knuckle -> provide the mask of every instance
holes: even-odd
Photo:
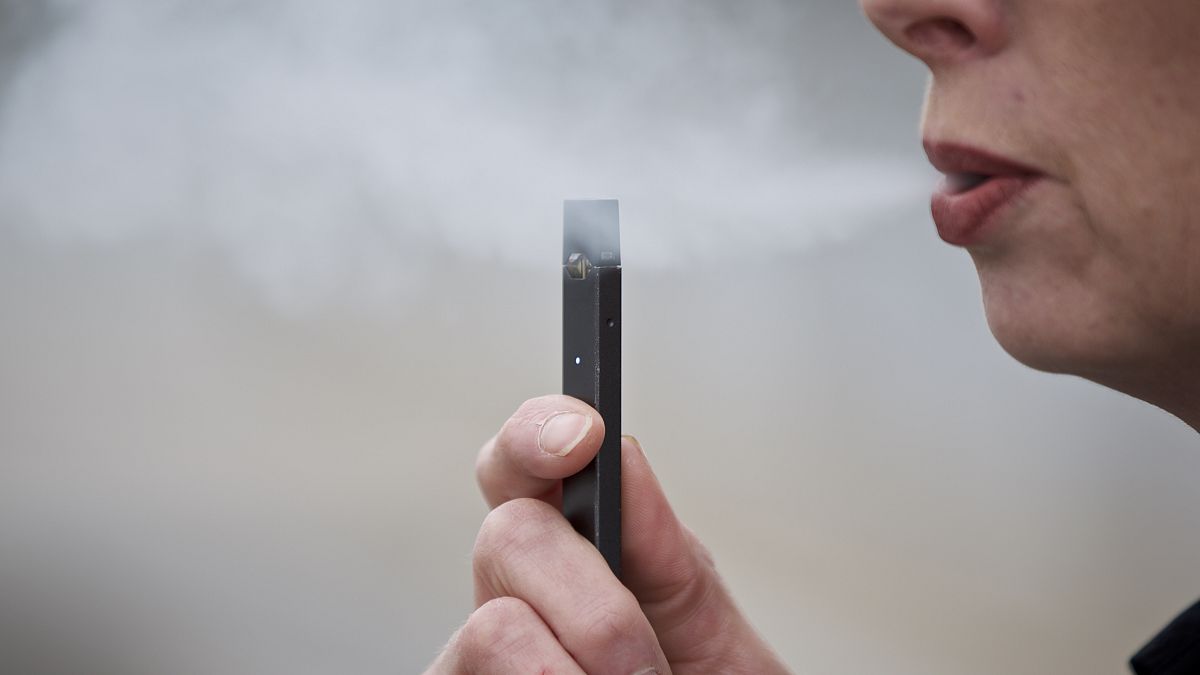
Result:
[[[460,633],[458,648],[469,661],[479,661],[522,651],[530,647],[538,638],[541,620],[534,609],[521,599],[510,597],[500,597],[483,604],[471,614]]]
[[[687,540],[691,545],[700,563],[712,571],[715,571],[716,567],[715,559],[709,547],[703,543],[692,529],[681,523],[681,527]]]
[[[508,501],[493,509],[485,518],[476,539],[473,558],[477,571],[485,570],[501,564],[515,553],[533,551],[553,533],[554,520],[559,515],[547,504],[536,499],[524,498]]]
[[[638,639],[639,633],[643,627],[642,614],[634,602],[624,602],[606,599],[597,603],[581,614],[578,631],[579,641],[585,650],[599,653],[608,650],[613,649],[616,645]]]

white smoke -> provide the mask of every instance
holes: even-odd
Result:
[[[407,0],[204,2],[56,0],[58,27],[49,39],[27,53],[9,89],[0,121],[0,221],[45,237],[115,241],[151,236],[195,237],[226,252],[270,296],[292,306],[311,305],[340,290],[388,297],[418,282],[431,251],[505,264],[540,264],[556,260],[561,199],[580,197],[621,198],[627,246],[641,265],[667,265],[686,256],[745,255],[796,248],[843,235],[918,195],[928,179],[889,156],[828,157],[804,131],[802,116],[820,114],[797,104],[786,60],[754,39],[779,18],[770,13],[741,15],[719,3],[556,0]]]

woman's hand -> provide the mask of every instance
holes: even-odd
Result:
[[[563,395],[527,400],[482,449],[477,462],[477,478],[491,511],[483,523],[473,554],[476,609],[426,674],[458,673],[744,673],[786,673],[786,669],[740,613],[716,572],[709,552],[674,515],[638,443],[631,437],[622,438],[622,563],[624,585],[614,577],[596,549],[574,531],[561,514],[561,479],[579,471],[596,455],[605,433],[600,415],[580,401]]]

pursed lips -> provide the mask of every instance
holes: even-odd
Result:
[[[925,150],[931,164],[945,176],[933,195],[931,201],[931,211],[940,236],[949,243],[960,246],[970,246],[981,242],[1002,211],[1014,198],[1044,177],[1043,173],[1020,163],[970,146],[947,142],[925,141]]]

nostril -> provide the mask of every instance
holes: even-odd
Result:
[[[973,46],[976,41],[975,35],[961,22],[950,18],[943,17],[919,21],[905,29],[905,35],[917,52],[929,55],[946,55],[965,50]]]

